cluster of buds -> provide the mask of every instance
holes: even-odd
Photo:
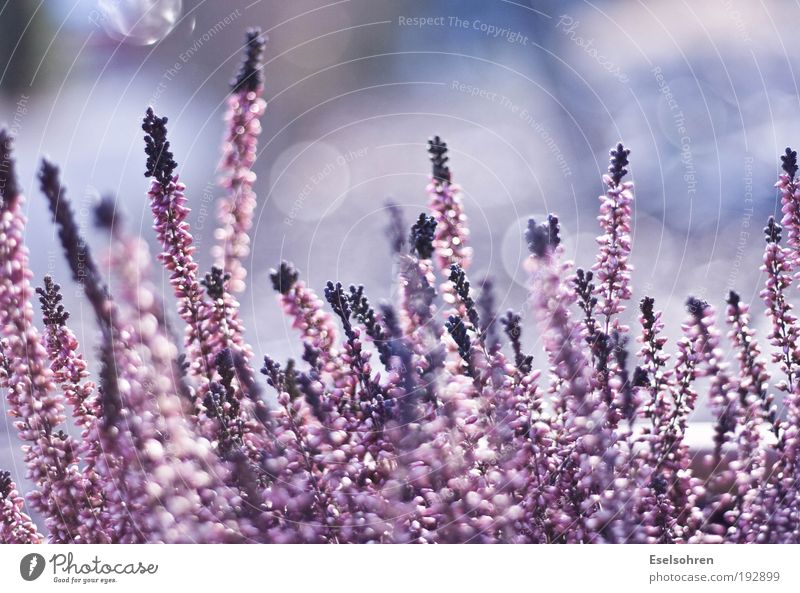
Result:
[[[9,473],[0,472],[0,541],[16,543],[252,542],[269,543],[593,543],[800,542],[798,470],[800,466],[800,330],[790,302],[800,255],[796,152],[787,149],[779,184],[788,246],[780,246],[782,227],[771,218],[766,229],[764,304],[770,325],[766,339],[780,375],[773,384],[748,305],[733,291],[726,300],[727,342],[718,327],[713,305],[694,297],[687,301],[688,315],[675,348],[666,340],[662,314],[648,295],[639,300],[639,331],[624,325],[623,314],[633,297],[630,267],[633,183],[625,180],[631,152],[620,143],[613,148],[601,202],[599,248],[591,271],[566,261],[558,216],[529,221],[526,233],[530,294],[525,311],[497,314],[491,279],[472,285],[468,275],[472,253],[460,190],[453,182],[446,142],[437,136],[430,140],[429,206],[407,230],[397,207],[390,206],[389,240],[397,277],[396,300],[373,305],[365,287],[328,281],[319,297],[290,262],[282,262],[269,275],[276,297],[298,339],[300,356],[283,362],[267,356],[257,376],[236,297],[244,290],[255,201],[253,168],[263,110],[262,35],[251,30],[228,103],[214,267],[201,276],[188,219],[188,201],[167,136],[166,119],[148,109],[143,123],[150,208],[172,294],[158,294],[145,241],[127,234],[111,198],[97,205],[97,223],[109,232],[112,244],[104,260],[112,275],[107,287],[75,220],[57,166],[44,160],[40,173],[41,188],[57,226],[69,270],[84,291],[100,329],[99,374],[93,381],[54,278],[46,277],[37,292],[45,330],[34,324],[32,279],[24,237],[26,221],[8,133],[0,132],[0,382],[25,453],[31,512],[44,519],[44,535],[35,526]],[[717,425],[707,476],[696,475],[684,434],[702,394]],[[167,320],[172,301],[187,332],[177,340]],[[522,338],[531,328],[543,350],[534,354]],[[81,431],[77,439],[65,432],[68,414]]]

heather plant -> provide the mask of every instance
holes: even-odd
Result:
[[[45,522],[35,527],[11,474],[0,471],[0,541],[7,543],[271,542],[348,543],[799,543],[800,329],[792,304],[800,273],[800,192],[796,152],[786,149],[778,183],[783,219],[770,219],[765,230],[763,312],[752,313],[736,292],[729,293],[721,320],[710,303],[690,296],[680,339],[673,346],[664,335],[664,317],[652,297],[632,303],[631,231],[634,184],[627,178],[631,152],[621,143],[612,148],[600,204],[598,250],[592,269],[576,268],[565,256],[558,216],[528,222],[529,298],[523,311],[497,312],[492,279],[483,279],[477,292],[469,278],[472,250],[461,190],[454,180],[446,142],[436,135],[429,142],[428,208],[407,228],[398,206],[390,204],[389,240],[399,287],[393,302],[372,303],[364,286],[344,286],[333,278],[317,293],[290,262],[277,262],[269,277],[279,305],[291,322],[303,355],[297,360],[256,359],[239,312],[256,201],[254,165],[265,104],[261,60],[265,41],[255,29],[247,34],[244,60],[230,87],[222,152],[218,222],[211,270],[200,270],[188,218],[192,192],[179,178],[165,118],[148,108],[143,120],[147,190],[161,262],[169,278],[173,295],[158,294],[147,243],[130,232],[109,197],[97,204],[95,221],[111,238],[98,261],[79,231],[57,166],[44,160],[38,177],[62,243],[69,276],[82,287],[97,323],[98,343],[87,350],[78,343],[56,278],[35,279],[28,266],[23,195],[16,174],[10,134],[0,131],[0,384],[23,447],[30,509]],[[701,394],[708,402],[715,426],[709,472],[698,473],[684,435]],[[770,331],[759,341],[751,319],[765,313]],[[522,332],[537,336],[542,351],[527,352]],[[99,269],[110,269],[116,290],[109,291]],[[180,328],[168,322],[168,308],[176,307]],[[270,287],[251,286],[257,297]],[[38,296],[41,324],[33,309]]]

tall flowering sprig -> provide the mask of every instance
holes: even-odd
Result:
[[[700,362],[697,366],[697,376],[710,377],[709,404],[715,419],[715,446],[714,455],[715,463],[720,463],[723,446],[727,443],[737,427],[738,404],[734,388],[727,372],[727,365],[724,361],[724,356],[719,343],[719,333],[715,326],[715,312],[713,307],[705,301],[690,296],[686,304],[689,316],[683,326],[684,334],[691,342]]]
[[[237,400],[236,409],[238,422],[242,423],[246,428],[244,441],[250,449],[251,457],[258,458],[257,450],[263,447],[267,432],[263,420],[267,415],[264,402],[260,399],[253,372],[249,362],[253,355],[251,347],[244,339],[244,326],[239,316],[239,304],[229,290],[230,274],[224,272],[215,265],[201,282],[205,288],[210,304],[207,321],[207,328],[209,336],[208,345],[214,358],[217,374],[222,375],[219,364],[220,360],[230,359],[235,368],[235,387],[229,390],[229,395]]]
[[[780,239],[780,228],[771,219],[767,229],[767,239],[769,244],[764,255],[764,267],[767,273],[767,284],[761,296],[769,308],[773,329],[770,338],[772,345],[781,348],[772,355],[780,365],[787,379],[778,386],[788,394],[784,404],[787,409],[787,420],[784,424],[785,430],[778,444],[783,453],[775,473],[775,484],[767,498],[766,509],[769,518],[766,541],[797,541],[800,536],[800,530],[792,526],[800,508],[800,494],[797,487],[796,478],[798,453],[797,444],[800,421],[800,387],[798,362],[796,318],[791,312],[791,306],[785,299],[785,291],[791,283],[792,271],[796,280],[800,274],[800,191],[797,180],[798,164],[796,151],[787,148],[781,158],[783,171],[777,183],[781,199],[782,224],[787,230],[787,248],[783,249],[778,246]]]
[[[292,326],[300,331],[302,343],[312,347],[319,355],[321,368],[324,372],[339,375],[341,361],[339,360],[336,345],[338,339],[336,326],[330,314],[324,310],[323,302],[312,289],[299,279],[299,274],[293,264],[284,261],[276,268],[271,270],[270,277],[273,288],[278,294],[278,299],[284,312],[292,321]]]
[[[763,509],[759,503],[760,486],[765,475],[766,449],[762,444],[760,428],[765,419],[769,419],[775,436],[779,437],[779,427],[775,410],[771,409],[767,383],[769,378],[764,363],[760,359],[760,350],[754,336],[755,332],[749,326],[750,319],[747,305],[743,304],[738,294],[731,290],[727,302],[727,318],[730,326],[729,337],[736,348],[740,371],[738,383],[740,412],[736,417],[741,426],[738,436],[737,460],[731,465],[736,474],[736,497],[732,520],[741,540],[755,541],[755,527],[763,522]]]
[[[31,273],[28,264],[28,251],[23,242],[26,219],[22,211],[24,200],[15,179],[16,174],[11,154],[11,139],[7,131],[1,130],[0,135],[2,166],[5,183],[0,189],[2,200],[0,211],[0,332],[4,339],[2,385],[7,390],[8,410],[23,442],[28,476],[37,489],[28,496],[33,507],[44,515],[50,539],[55,542],[72,542],[79,538],[79,516],[83,503],[81,499],[81,478],[77,465],[77,442],[59,428],[65,421],[64,397],[55,391],[52,373],[47,362],[47,354],[38,331],[33,324]]]
[[[559,510],[548,511],[550,527],[555,541],[576,542],[624,542],[635,527],[627,522],[631,493],[628,485],[615,491],[609,487],[615,480],[616,468],[622,466],[628,456],[624,439],[620,439],[610,423],[610,400],[592,390],[591,366],[583,348],[580,328],[571,318],[569,309],[576,299],[575,291],[565,281],[572,264],[562,262],[558,219],[551,215],[545,224],[529,221],[526,237],[531,255],[532,284],[531,301],[551,364],[551,372],[554,376],[555,408],[559,416],[555,425],[559,428],[557,439],[560,450],[551,461],[557,468],[550,477],[551,483],[564,493],[564,503],[558,504]]]
[[[66,191],[61,182],[59,167],[44,158],[39,172],[40,188],[46,198],[55,223],[59,230],[59,238],[67,261],[73,274],[73,278],[82,288],[94,311],[100,326],[106,330],[111,327],[113,313],[108,293],[102,281],[94,259],[77,226],[71,206],[66,196]]]
[[[426,395],[426,400],[431,412],[437,408],[439,403],[437,391],[446,356],[445,347],[441,339],[443,332],[442,327],[435,319],[437,291],[434,287],[435,280],[430,259],[435,252],[434,243],[437,225],[435,217],[421,213],[408,234],[409,253],[397,252],[395,258],[397,269],[398,297],[398,307],[390,309],[395,320],[393,337],[407,368],[413,366],[420,369],[420,379]],[[404,414],[415,408],[411,406],[403,406]],[[406,380],[411,380],[411,374],[405,373]]]
[[[472,256],[472,250],[467,244],[469,233],[466,216],[463,209],[460,187],[452,182],[452,175],[448,163],[449,159],[447,144],[438,135],[428,140],[428,149],[432,166],[431,180],[427,188],[429,196],[429,206],[437,224],[433,244],[435,251],[435,260],[439,268],[445,275],[449,275],[451,265],[456,264],[464,269],[468,269]]]
[[[120,323],[132,329],[134,341],[144,347],[164,374],[175,377],[175,385],[185,392],[187,387],[182,384],[183,370],[173,368],[178,356],[177,342],[169,322],[166,305],[154,280],[152,268],[153,258],[147,242],[142,238],[131,233],[127,228],[125,217],[120,213],[112,196],[105,196],[94,206],[95,225],[108,232],[110,239],[104,256],[101,260],[102,268],[107,269],[112,275],[110,290],[115,294]]]
[[[344,357],[352,370],[357,385],[353,385],[359,401],[354,403],[355,408],[368,416],[373,416],[381,422],[385,411],[384,405],[385,399],[383,390],[379,384],[373,379],[369,362],[370,354],[363,350],[359,330],[353,326],[351,321],[352,311],[351,304],[340,283],[335,283],[328,281],[325,290],[325,297],[331,308],[340,320],[345,334],[346,340]]]
[[[677,353],[674,369],[674,382],[671,386],[672,399],[674,403],[667,421],[658,425],[654,445],[656,459],[652,467],[653,475],[652,483],[659,500],[656,509],[659,514],[663,539],[685,544],[693,535],[703,519],[695,504],[697,496],[698,481],[691,475],[689,451],[684,439],[689,417],[695,408],[698,395],[695,387],[699,357],[692,340],[683,336],[677,343]],[[672,511],[665,515],[664,510]]]
[[[261,131],[260,120],[266,109],[266,103],[262,97],[264,89],[262,67],[262,56],[266,41],[258,28],[247,31],[244,56],[239,71],[231,84],[232,88],[227,104],[225,119],[227,126],[220,169],[222,173],[220,184],[227,192],[218,202],[218,215],[220,226],[215,234],[216,242],[213,252],[217,265],[230,275],[230,290],[233,295],[243,292],[245,288],[246,269],[243,263],[250,254],[250,235],[256,203],[256,198],[253,188],[256,178],[253,168],[257,155],[258,137]]]
[[[174,173],[177,167],[167,139],[167,118],[156,116],[152,108],[148,108],[142,126],[145,133],[145,150],[147,157],[145,176],[153,178],[148,195],[155,224],[154,228],[162,249],[159,258],[170,273],[170,279],[178,304],[178,313],[187,325],[185,343],[190,371],[205,385],[213,379],[213,353],[208,340],[207,322],[209,306],[198,278],[198,267],[193,255],[195,250],[187,219],[190,209],[186,206],[185,187]]]
[[[777,387],[789,395],[785,404],[794,420],[800,419],[800,403],[796,394],[800,385],[796,374],[800,371],[800,331],[797,324],[797,319],[793,312],[793,306],[789,303],[786,292],[791,283],[793,269],[790,249],[780,246],[782,228],[771,216],[765,229],[766,241],[762,269],[766,274],[765,286],[760,295],[766,306],[771,323],[771,329],[767,337],[773,348],[772,361],[779,364],[785,379],[777,383]]]
[[[765,419],[768,423],[775,437],[778,438],[780,433],[780,424],[776,408],[773,403],[773,398],[769,390],[769,374],[761,357],[761,349],[755,337],[755,330],[751,329],[749,306],[741,302],[741,298],[739,294],[731,290],[727,300],[727,318],[730,328],[729,337],[736,349],[736,357],[739,363],[739,385],[743,398],[748,397],[743,394],[752,395],[760,408],[756,420]],[[756,412],[750,409],[747,417]],[[742,403],[747,404],[743,399]]]
[[[88,427],[88,439],[99,444],[103,452],[99,460],[93,455],[94,466],[104,478],[104,507],[100,513],[101,520],[113,523],[113,532],[106,528],[107,536],[111,541],[137,542],[148,540],[147,529],[135,524],[141,522],[136,514],[147,508],[149,501],[142,473],[131,473],[133,458],[142,445],[141,434],[154,428],[146,415],[149,401],[140,377],[147,370],[141,362],[128,365],[126,361],[133,356],[139,362],[139,355],[130,351],[129,333],[121,327],[115,306],[105,289],[91,253],[78,228],[57,167],[45,160],[40,171],[41,189],[47,200],[55,222],[59,228],[59,236],[67,263],[75,280],[80,283],[93,309],[102,333],[103,346],[102,401],[102,422],[96,422]],[[139,419],[139,425],[134,429],[128,420],[131,416]]]
[[[397,258],[398,265],[399,301],[402,325],[407,336],[419,347],[424,349],[425,335],[433,333],[432,339],[438,339],[438,329],[433,321],[434,301],[436,297],[435,280],[430,259],[435,254],[435,237],[438,226],[434,217],[421,213],[418,219],[411,228],[408,236],[409,254],[400,253]],[[447,294],[454,298],[449,292]]]
[[[35,544],[44,542],[44,536],[38,532],[37,528],[30,518],[23,510],[24,502],[10,476],[9,472],[0,470],[0,544]]]
[[[100,199],[94,208],[94,217],[95,225],[109,233],[108,247],[105,257],[101,259],[103,265],[113,276],[113,285],[117,306],[130,309],[122,315],[130,317],[128,323],[134,327],[149,350],[159,351],[164,346],[156,343],[155,332],[163,332],[163,337],[172,338],[168,334],[167,308],[152,278],[152,255],[146,241],[140,237],[134,235],[127,230],[125,217],[118,211],[114,197],[107,195]]]
[[[776,184],[780,195],[782,218],[780,222],[787,231],[787,245],[790,255],[793,269],[797,270],[800,265],[800,190],[797,177],[798,167],[797,152],[787,147],[783,155],[781,155],[782,171]]]
[[[573,281],[578,299],[578,305],[584,315],[583,324],[584,328],[585,338],[590,347],[593,347],[598,338],[599,327],[595,315],[595,311],[598,301],[597,297],[594,295],[596,287],[593,281],[594,275],[591,270],[586,271],[578,267]]]
[[[628,327],[620,323],[617,317],[619,313],[625,310],[625,302],[631,298],[630,277],[631,267],[628,262],[631,250],[631,208],[633,200],[633,183],[629,181],[622,181],[627,172],[629,151],[620,142],[611,152],[610,164],[607,174],[602,177],[607,187],[606,193],[600,197],[601,207],[598,219],[604,233],[597,238],[599,246],[596,264],[592,267],[597,276],[598,284],[596,290],[598,301],[598,313],[603,317],[603,330],[607,335],[612,328],[622,332],[627,331]]]
[[[245,360],[249,360],[252,356],[252,350],[244,339],[244,326],[239,316],[239,303],[232,295],[230,288],[231,275],[215,265],[211,270],[201,281],[210,302],[210,308],[208,314],[208,343],[215,358],[221,352],[226,349],[230,349]]]
[[[641,368],[646,372],[646,385],[650,395],[650,400],[645,408],[645,413],[651,420],[653,430],[657,433],[668,417],[670,406],[668,392],[672,384],[671,380],[673,372],[667,366],[670,357],[664,350],[667,339],[662,333],[664,326],[662,319],[662,312],[655,309],[655,299],[646,296],[640,302],[640,324],[642,328],[642,334],[637,339],[642,345],[639,351],[639,356],[642,362]]]
[[[780,245],[782,228],[771,216],[765,229],[767,245],[764,252],[762,269],[767,277],[761,297],[765,304],[771,324],[768,340],[773,347],[772,360],[779,365],[784,377],[776,386],[785,393],[784,404],[787,414],[781,425],[781,433],[778,444],[780,455],[762,497],[765,517],[764,533],[760,535],[759,540],[771,543],[798,541],[795,517],[800,500],[797,490],[796,476],[800,451],[798,444],[798,426],[800,422],[800,383],[798,379],[800,356],[797,345],[799,336],[796,319],[785,290],[791,285],[793,268],[791,250]],[[787,153],[790,171],[796,172],[791,160],[791,153]]]
[[[786,418],[781,425],[781,435],[777,443],[781,454],[772,473],[770,481],[761,498],[766,519],[763,532],[758,540],[771,543],[796,541],[800,538],[793,519],[800,504],[800,494],[797,489],[796,475],[800,453],[798,447],[798,435],[800,423],[800,382],[797,377],[800,370],[800,352],[797,345],[799,336],[796,319],[785,291],[791,285],[793,268],[791,250],[780,246],[782,228],[771,216],[765,229],[767,243],[764,253],[764,264],[761,268],[768,277],[761,293],[771,324],[770,332],[767,337],[773,349],[772,360],[778,364],[785,378],[776,385],[785,394],[784,407],[787,411]],[[789,160],[790,170],[796,172]]]
[[[88,365],[79,351],[79,344],[74,334],[66,324],[69,315],[61,303],[60,287],[49,275],[44,278],[44,287],[36,289],[42,307],[45,343],[54,378],[72,409],[75,424],[82,430],[77,453],[83,463],[81,486],[81,492],[84,503],[80,509],[80,522],[78,528],[81,541],[89,543],[108,543],[111,539],[106,531],[107,519],[102,488],[103,477],[97,472],[97,463],[103,452],[98,441],[92,438],[102,413],[94,382],[89,379]]]
[[[565,399],[556,401],[557,406],[564,405],[575,409],[581,408],[591,385],[588,375],[587,361],[578,341],[580,330],[571,318],[569,308],[575,300],[575,293],[569,289],[563,278],[571,264],[561,262],[560,237],[558,233],[558,219],[550,214],[547,223],[538,224],[530,218],[525,236],[531,256],[529,260],[532,269],[531,296],[532,305],[552,368],[552,372]]]

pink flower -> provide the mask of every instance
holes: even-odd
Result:
[[[29,544],[42,543],[44,539],[28,516],[23,511],[24,500],[19,496],[15,485],[8,472],[0,472],[0,544]]]
[[[245,288],[246,269],[243,264],[250,253],[250,239],[249,234],[257,199],[252,189],[257,175],[251,170],[256,159],[258,137],[261,131],[260,119],[266,108],[266,102],[262,99],[263,81],[261,61],[265,40],[258,29],[251,29],[247,34],[246,51],[240,71],[233,83],[233,89],[228,99],[225,117],[227,128],[220,168],[222,172],[220,183],[227,193],[219,200],[218,211],[220,227],[215,234],[216,244],[213,251],[218,266],[230,275],[230,289],[232,294],[242,293]]]
[[[631,223],[631,205],[633,201],[633,183],[621,181],[627,171],[629,150],[620,143],[611,152],[611,162],[608,175],[604,175],[603,180],[608,188],[605,195],[600,196],[601,207],[598,219],[604,232],[597,239],[599,246],[597,261],[593,267],[598,281],[596,292],[598,300],[598,311],[604,318],[604,333],[609,334],[610,330],[627,331],[627,327],[619,323],[616,316],[625,309],[624,302],[631,298],[630,279],[631,268],[628,262],[631,249],[630,239]]]
[[[448,166],[447,145],[440,137],[436,136],[428,141],[430,157],[433,167],[431,180],[427,188],[429,196],[429,207],[436,222],[436,231],[433,243],[435,259],[438,267],[445,275],[449,275],[451,265],[455,264],[464,269],[468,269],[472,256],[472,250],[467,244],[469,233],[466,216],[463,209],[460,187],[452,182],[452,175]]]

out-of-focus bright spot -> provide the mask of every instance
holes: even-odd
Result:
[[[275,161],[270,171],[271,200],[286,217],[284,222],[289,226],[296,220],[308,222],[322,219],[339,207],[344,200],[342,194],[348,190],[351,176],[348,156],[332,145],[322,142],[301,142],[293,145],[282,152]]]
[[[98,0],[98,7],[103,15],[102,24],[109,36],[116,40],[126,43],[145,46],[153,44],[165,38],[173,29],[177,23],[182,13],[182,0]]]

